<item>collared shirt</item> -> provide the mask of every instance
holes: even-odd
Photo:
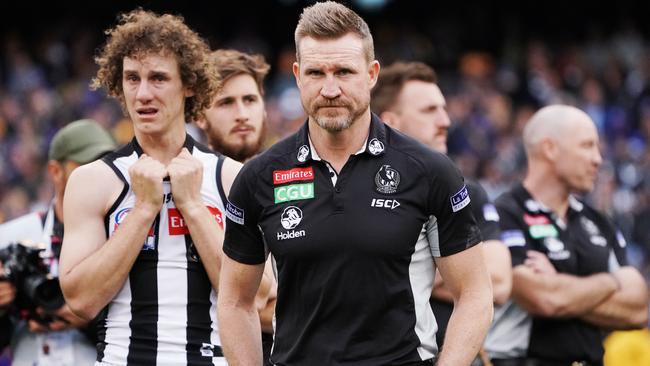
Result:
[[[497,199],[495,203],[500,217],[500,226],[502,230],[502,240],[510,249],[513,267],[524,264],[528,250],[540,251],[545,254],[558,272],[580,276],[587,276],[601,272],[611,272],[626,264],[624,239],[603,215],[571,195],[566,220],[560,218],[541,203],[533,199],[529,192],[520,184]],[[530,317],[512,301],[495,311],[495,319],[486,341],[486,348],[493,357],[502,358],[528,356],[546,359],[601,361],[603,354],[603,330],[576,318],[558,318]]]
[[[333,183],[326,162],[314,159],[314,150],[308,141],[308,122],[295,134],[246,164],[234,182],[226,209],[228,221],[224,249],[225,254],[240,263],[263,264],[268,249],[274,255],[278,272],[278,297],[276,309],[276,335],[272,358],[273,363],[287,365],[375,365],[408,363],[431,358],[436,354],[435,336],[436,324],[428,302],[435,272],[433,257],[452,255],[480,242],[479,232],[469,207],[470,199],[459,171],[448,158],[391,129],[373,115],[366,146],[362,153],[350,156]]]

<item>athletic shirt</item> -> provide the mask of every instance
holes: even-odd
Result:
[[[164,204],[153,222],[142,248],[123,286],[104,310],[98,333],[97,356],[98,364],[137,365],[225,365],[220,346],[216,315],[216,295],[181,214],[175,207],[168,178],[163,182]],[[125,184],[119,197],[107,213],[104,220],[107,236],[112,236],[134,205],[136,198],[131,188],[131,181],[128,170],[139,158],[143,151],[134,138],[130,143],[102,159]],[[224,157],[197,143],[188,134],[184,145],[196,159],[202,162],[204,167],[201,194],[204,202],[220,226],[224,225],[223,217],[225,197],[221,181],[221,173]]]

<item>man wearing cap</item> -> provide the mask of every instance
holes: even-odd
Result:
[[[95,159],[115,149],[116,145],[109,133],[93,120],[79,120],[69,124],[55,134],[49,149],[47,171],[53,183],[55,194],[47,212],[35,212],[0,225],[0,249],[11,242],[26,241],[36,243],[44,247],[50,272],[54,277],[58,276],[58,263],[63,235],[63,197],[68,178],[74,169]],[[87,322],[74,315],[66,304],[52,314],[48,314],[51,321],[28,319],[24,322],[6,321],[11,314],[7,311],[15,298],[15,289],[6,281],[0,281],[0,312],[3,316],[1,334],[8,334],[13,330],[11,342],[14,363],[18,365],[91,365],[95,358],[95,349],[90,340],[80,331],[87,326]],[[0,262],[0,273],[4,272]],[[43,308],[36,311],[43,314]]]

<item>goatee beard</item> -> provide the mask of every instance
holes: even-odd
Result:
[[[350,127],[352,123],[352,118],[347,118],[342,121],[333,121],[326,118],[315,118],[316,123],[322,128],[329,132],[340,132]]]

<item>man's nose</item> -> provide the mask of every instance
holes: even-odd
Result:
[[[337,97],[341,94],[341,90],[336,79],[332,76],[327,76],[321,89],[320,94],[324,97],[328,99],[333,99]]]

